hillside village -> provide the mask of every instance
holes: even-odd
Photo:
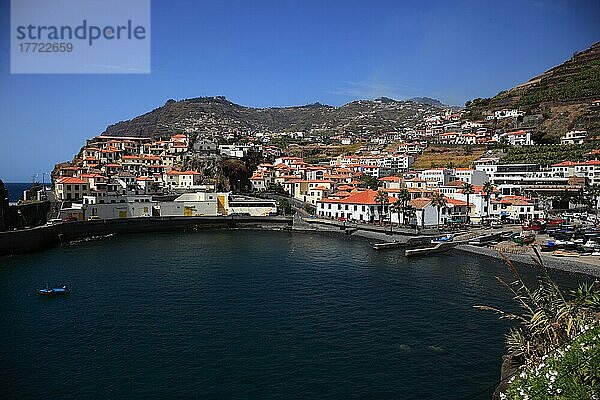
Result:
[[[89,140],[72,162],[58,164],[53,173],[53,193],[55,217],[59,219],[94,219],[154,216],[243,215],[271,215],[278,212],[276,201],[265,199],[270,193],[288,196],[318,217],[374,223],[406,224],[419,227],[499,221],[514,222],[543,218],[554,209],[584,208],[600,183],[600,149],[592,149],[579,160],[566,159],[547,165],[532,163],[502,163],[499,149],[535,147],[530,130],[524,129],[501,131],[493,128],[499,120],[517,122],[525,116],[518,110],[496,110],[480,121],[468,120],[464,110],[440,109],[436,114],[427,113],[411,127],[380,133],[350,133],[325,135],[321,132],[262,132],[224,135],[174,134],[153,139],[148,137],[101,135]],[[454,149],[483,149],[468,166],[443,165],[432,168],[413,168],[415,161],[427,157],[426,149],[441,145]],[[579,131],[564,132],[562,146],[587,143],[596,148],[595,136]],[[236,162],[237,175],[223,177],[223,162]],[[318,148],[319,156],[302,157],[305,141]],[[589,103],[590,108],[600,107],[600,100]],[[327,145],[318,146],[326,136]],[[282,145],[282,138],[292,141]]]

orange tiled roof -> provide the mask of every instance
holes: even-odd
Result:
[[[373,190],[367,190],[365,191],[356,193],[351,195],[346,198],[337,200],[333,199],[323,199],[322,202],[332,202],[346,204],[374,205],[380,205],[375,200],[376,195],[377,197],[377,192]],[[396,201],[395,197],[388,196],[388,202],[392,203]]]
[[[63,177],[58,180],[57,183],[64,184],[85,184],[88,183],[78,178],[72,177]]]

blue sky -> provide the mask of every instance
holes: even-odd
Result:
[[[10,182],[30,181],[32,174],[50,171],[55,163],[70,159],[87,139],[101,133],[108,124],[136,116],[163,104],[170,98],[178,99],[202,96],[223,95],[237,103],[249,106],[286,106],[317,102],[340,105],[357,98],[430,96],[449,104],[462,104],[471,98],[492,96],[556,65],[600,39],[600,5],[599,1],[342,1],[282,0],[246,1],[152,1],[152,73],[147,75],[11,75],[9,53],[9,1],[0,1],[0,179]]]

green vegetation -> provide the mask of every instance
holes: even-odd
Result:
[[[440,229],[440,221],[441,209],[447,205],[447,200],[444,194],[438,192],[434,192],[432,196],[432,200],[431,204],[437,208],[437,224],[438,232]]]
[[[383,215],[384,205],[389,203],[389,196],[387,192],[386,192],[382,189],[381,189],[377,191],[377,192],[374,199],[376,203],[380,204],[379,213],[379,224],[381,225],[383,221]]]
[[[360,186],[373,190],[378,190],[379,186],[379,182],[378,179],[366,174],[362,174],[359,179],[362,182]]]
[[[480,309],[496,311],[502,318],[514,321],[519,324],[512,328],[506,338],[506,343],[509,354],[521,367],[509,380],[508,389],[503,398],[516,399],[592,399],[594,394],[600,392],[600,286],[597,281],[590,284],[583,284],[576,290],[569,292],[563,291],[548,275],[537,252],[535,260],[543,275],[538,279],[537,287],[528,286],[522,279],[518,271],[511,261],[505,258],[505,262],[515,278],[514,282],[507,282],[500,278],[496,279],[510,291],[520,310],[516,312],[509,312],[486,306],[475,306]]]
[[[422,154],[418,156],[412,167],[418,169],[438,168],[451,166],[455,168],[462,167],[470,167],[473,161],[479,158],[485,152],[485,148],[481,146],[459,146],[455,147],[443,146],[429,146]]]
[[[292,215],[294,210],[292,208],[290,203],[288,199],[280,199],[278,203],[279,212],[283,215]]]
[[[581,399],[595,399],[596,394],[600,392],[600,324],[584,332],[570,344],[554,352],[548,356],[544,356],[541,361],[524,369],[516,379],[512,381],[503,399],[511,399],[518,400],[527,398],[534,399],[558,399],[562,400]]]
[[[550,78],[547,83],[533,86],[520,98],[518,105],[524,106],[544,102],[550,102],[576,100],[583,98],[590,98],[596,96],[600,93],[600,60],[593,60],[577,67],[581,70],[574,74],[570,74],[567,79],[557,82]]]
[[[541,165],[550,165],[567,160],[576,162],[583,160],[583,155],[594,149],[600,148],[600,142],[590,142],[588,143],[572,145],[555,145],[533,146],[513,147],[509,148],[508,154],[499,161],[502,163],[537,163]]]

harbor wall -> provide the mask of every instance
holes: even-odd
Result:
[[[12,231],[0,232],[0,256],[24,253],[40,250],[72,241],[91,237],[115,234],[137,233],[182,230],[219,229],[248,228],[289,228],[292,224],[292,217],[257,217],[241,216],[231,217],[217,216],[215,217],[156,217],[100,220],[67,222],[49,226],[43,226],[27,229]]]

